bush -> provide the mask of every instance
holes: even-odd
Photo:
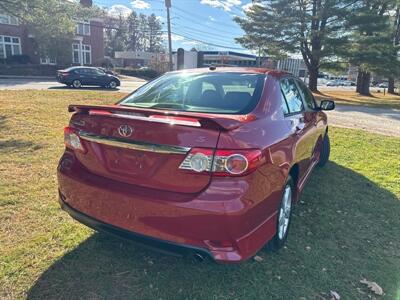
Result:
[[[14,55],[5,59],[5,63],[10,64],[26,64],[30,63],[30,57],[27,55]]]
[[[115,68],[114,71],[122,75],[131,76],[148,79],[152,79],[160,75],[160,73],[154,70],[150,69],[137,69],[119,68]]]

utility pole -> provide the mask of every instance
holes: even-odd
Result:
[[[167,11],[167,18],[168,34],[168,38],[169,56],[169,70],[171,71],[173,70],[172,55],[172,46],[171,33],[170,14],[171,0],[165,0],[165,4]]]

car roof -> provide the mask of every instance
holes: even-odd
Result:
[[[79,69],[77,68],[82,69],[80,68],[87,69],[99,69],[99,67],[95,67],[81,66],[73,66],[75,67],[70,67],[70,69]]]
[[[212,67],[216,69],[212,69],[209,67],[205,67],[207,68],[202,68],[186,69],[177,71],[173,71],[170,73],[207,73],[211,72],[228,73],[245,73],[262,74],[266,74],[275,77],[279,78],[287,75],[291,75],[293,74],[283,71],[265,68],[247,67]]]

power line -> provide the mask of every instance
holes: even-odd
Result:
[[[234,42],[234,38],[230,39],[225,36],[213,34],[214,33],[208,33],[203,31],[199,31],[186,27],[181,26],[183,27],[181,28],[175,28],[178,30],[183,31],[183,33],[192,34],[197,35],[195,34],[200,34],[204,36],[207,36],[207,39],[216,39],[219,41],[223,41],[229,43],[230,43]]]
[[[174,6],[173,8],[189,16],[185,18],[191,17],[190,18],[191,22],[193,20],[193,16],[195,16],[204,20],[204,16],[202,16],[198,14],[191,12],[185,10],[179,7]],[[211,22],[218,24],[222,26],[228,27],[236,29],[240,29],[241,28],[233,25],[232,25],[221,22],[215,20]]]
[[[187,35],[180,34],[175,32],[172,32],[173,34],[184,38],[189,40],[194,41],[207,45],[218,47],[226,49],[239,50],[246,50],[245,48],[231,47],[229,46],[212,43],[207,42],[200,40],[196,38],[191,37]]]

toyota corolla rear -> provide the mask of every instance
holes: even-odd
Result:
[[[265,80],[264,73],[215,72],[177,72],[167,74],[143,86],[116,105],[102,106],[70,105],[69,110],[73,113],[69,125],[64,131],[66,148],[58,167],[59,190],[61,206],[75,218],[83,223],[96,229],[110,231],[133,239],[151,247],[170,252],[196,253],[202,255],[208,255],[218,261],[231,262],[247,259],[261,247],[267,236],[274,233],[269,229],[263,228],[255,221],[251,203],[255,185],[260,174],[256,171],[266,161],[261,149],[246,146],[230,148],[218,147],[220,137],[230,131],[240,129],[244,122],[252,122],[248,117],[260,101]],[[240,141],[235,141],[233,145],[240,145]]]

